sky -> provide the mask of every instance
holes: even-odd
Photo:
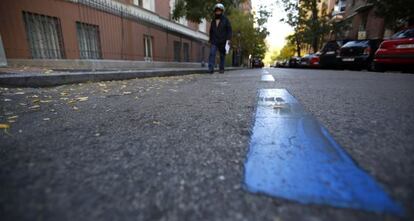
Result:
[[[277,0],[252,0],[253,9],[256,10],[262,5],[266,6],[266,8],[271,9],[273,13],[272,17],[269,20],[267,25],[269,30],[270,34],[267,39],[269,47],[269,51],[280,50],[285,44],[285,38],[293,32],[292,28],[288,25],[280,21],[280,19],[285,17],[286,15],[284,11],[280,6],[276,4]]]

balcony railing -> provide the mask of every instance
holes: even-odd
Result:
[[[132,5],[128,5],[123,3],[111,0],[66,0],[66,1],[87,6],[95,9],[109,13],[126,18],[133,20],[142,21],[149,23],[167,30],[175,32],[194,38],[207,41],[209,39],[207,35],[198,31],[195,31],[191,29],[176,23],[170,21],[154,13],[147,10],[142,9]]]

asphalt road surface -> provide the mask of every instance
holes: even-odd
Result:
[[[38,89],[0,88],[0,124],[10,121],[11,129],[0,131],[0,220],[218,220],[325,221],[414,220],[414,74],[288,69],[258,69],[231,72],[221,75],[200,75],[80,84]],[[244,166],[251,136],[258,91],[266,88],[283,88],[288,90],[330,133],[359,166],[375,179],[394,200],[404,206],[406,217],[400,217],[351,209],[338,208],[327,205],[301,204],[297,202],[247,191],[243,184]],[[268,82],[260,81],[264,72],[269,72],[276,80]]]

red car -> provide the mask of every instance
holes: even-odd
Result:
[[[404,30],[397,33],[389,40],[384,41],[376,52],[374,60],[372,69],[376,71],[384,71],[391,68],[394,69],[398,68],[410,71],[414,71],[414,28],[411,28]]]

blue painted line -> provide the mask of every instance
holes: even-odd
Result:
[[[359,209],[367,211],[392,214],[402,216],[404,212],[403,208],[392,200],[376,181],[356,165],[346,152],[337,144],[324,127],[319,124],[315,118],[305,111],[302,105],[284,89],[264,89],[259,91],[259,99],[250,147],[245,166],[245,185],[249,191],[256,193],[262,193],[295,201],[306,204],[323,204],[337,207]]]

